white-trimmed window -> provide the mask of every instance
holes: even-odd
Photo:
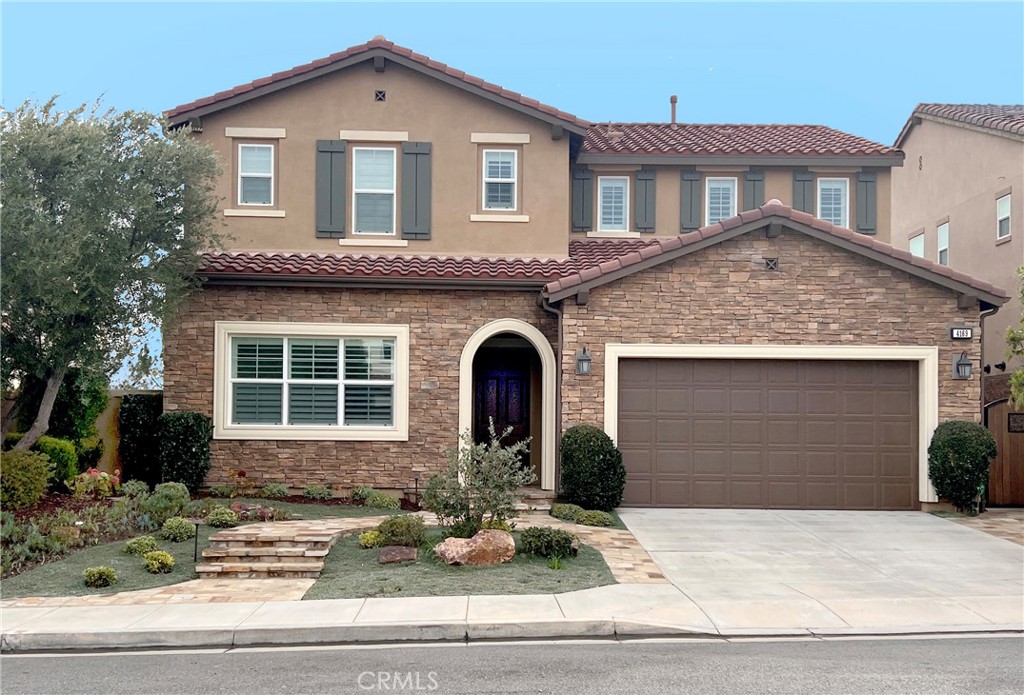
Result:
[[[395,231],[396,203],[396,148],[355,147],[353,151],[353,229],[355,234],[384,234],[393,235]]]
[[[908,245],[909,251],[913,256],[920,257],[924,257],[925,253],[925,239],[924,234],[919,234],[910,238]]]
[[[215,398],[215,436],[219,438],[361,440],[405,440],[408,436],[408,327],[395,325],[266,323],[256,322],[217,322],[216,335],[217,364]]]
[[[599,200],[599,231],[628,231],[629,185],[629,178],[624,176],[606,176],[598,178]]]
[[[835,225],[844,228],[849,226],[849,219],[848,215],[849,199],[848,193],[849,185],[849,180],[844,178],[819,178],[817,182],[817,217],[830,222]]]
[[[274,175],[274,144],[240,144],[238,152],[238,205],[273,206]]]
[[[733,177],[707,177],[706,182],[706,207],[705,224],[710,225],[733,216],[737,215],[737,179]]]
[[[483,150],[483,210],[515,211],[517,207],[517,200],[518,152],[514,150]]]
[[[1011,219],[1011,193],[1000,197],[996,201],[997,233],[997,239],[1001,239],[1008,238],[1011,233],[1010,223]]]
[[[949,266],[949,223],[947,222],[937,226],[937,262],[942,265]]]

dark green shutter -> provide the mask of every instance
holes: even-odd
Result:
[[[345,237],[346,195],[346,140],[319,140],[317,144],[315,168],[316,174],[315,190],[316,222],[316,236],[326,238],[341,238]]]
[[[691,231],[700,228],[701,190],[701,173],[694,170],[685,170],[681,172],[680,192],[680,227],[682,231]]]
[[[744,180],[744,201],[743,210],[752,210],[759,207],[764,204],[764,172],[759,170],[750,170],[745,173]]]
[[[805,170],[795,170],[793,173],[793,207],[794,209],[814,214],[814,174]]]
[[[636,176],[635,229],[640,232],[654,232],[656,223],[656,170],[638,170]]]
[[[402,192],[401,223],[403,239],[431,239],[431,142],[408,142],[403,144],[402,165]]]
[[[593,173],[589,168],[576,166],[573,170],[572,189],[572,232],[587,232],[593,230],[594,200],[594,190]]]
[[[857,176],[856,196],[857,200],[857,231],[866,234],[875,234],[877,230],[877,185],[875,172],[859,172]]]

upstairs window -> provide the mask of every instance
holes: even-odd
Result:
[[[1011,195],[1008,194],[996,199],[997,234],[997,239],[1002,239],[1010,237],[1011,203]]]
[[[924,257],[925,253],[924,234],[919,234],[909,239],[909,251],[913,256],[920,257]]]
[[[839,227],[849,228],[848,209],[848,179],[822,178],[818,180],[818,207],[817,216]]]
[[[949,222],[941,224],[937,228],[937,262],[942,265],[949,266]]]
[[[629,181],[628,177],[599,177],[599,231],[628,231],[628,209]]]
[[[710,225],[733,216],[737,214],[737,178],[708,177],[706,185],[706,224]]]
[[[274,145],[266,144],[239,144],[239,166],[238,197],[239,205],[273,206]]]
[[[391,235],[395,234],[396,198],[396,150],[392,148],[371,148],[355,147],[353,151],[353,192],[354,196],[353,215],[353,229],[356,234],[386,234]]]
[[[512,211],[517,209],[517,150],[484,150],[483,181],[483,210],[495,210]]]

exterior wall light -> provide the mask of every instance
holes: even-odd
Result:
[[[953,368],[953,379],[966,380],[971,379],[972,371],[972,364],[966,351],[963,351],[959,356],[954,359]]]
[[[590,354],[586,347],[584,347],[576,352],[576,374],[581,375],[589,375],[591,372],[592,359]]]

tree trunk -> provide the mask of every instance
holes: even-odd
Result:
[[[15,445],[14,450],[28,451],[48,429],[50,418],[55,401],[67,370],[67,366],[61,366],[48,377],[37,416],[32,425],[19,442]]]
[[[0,441],[5,441],[7,436],[16,423],[21,412],[24,408],[26,404],[32,402],[44,385],[39,380],[26,378],[22,380],[23,386],[18,394],[14,399],[12,406],[4,416],[2,424],[2,432],[0,432]]]

